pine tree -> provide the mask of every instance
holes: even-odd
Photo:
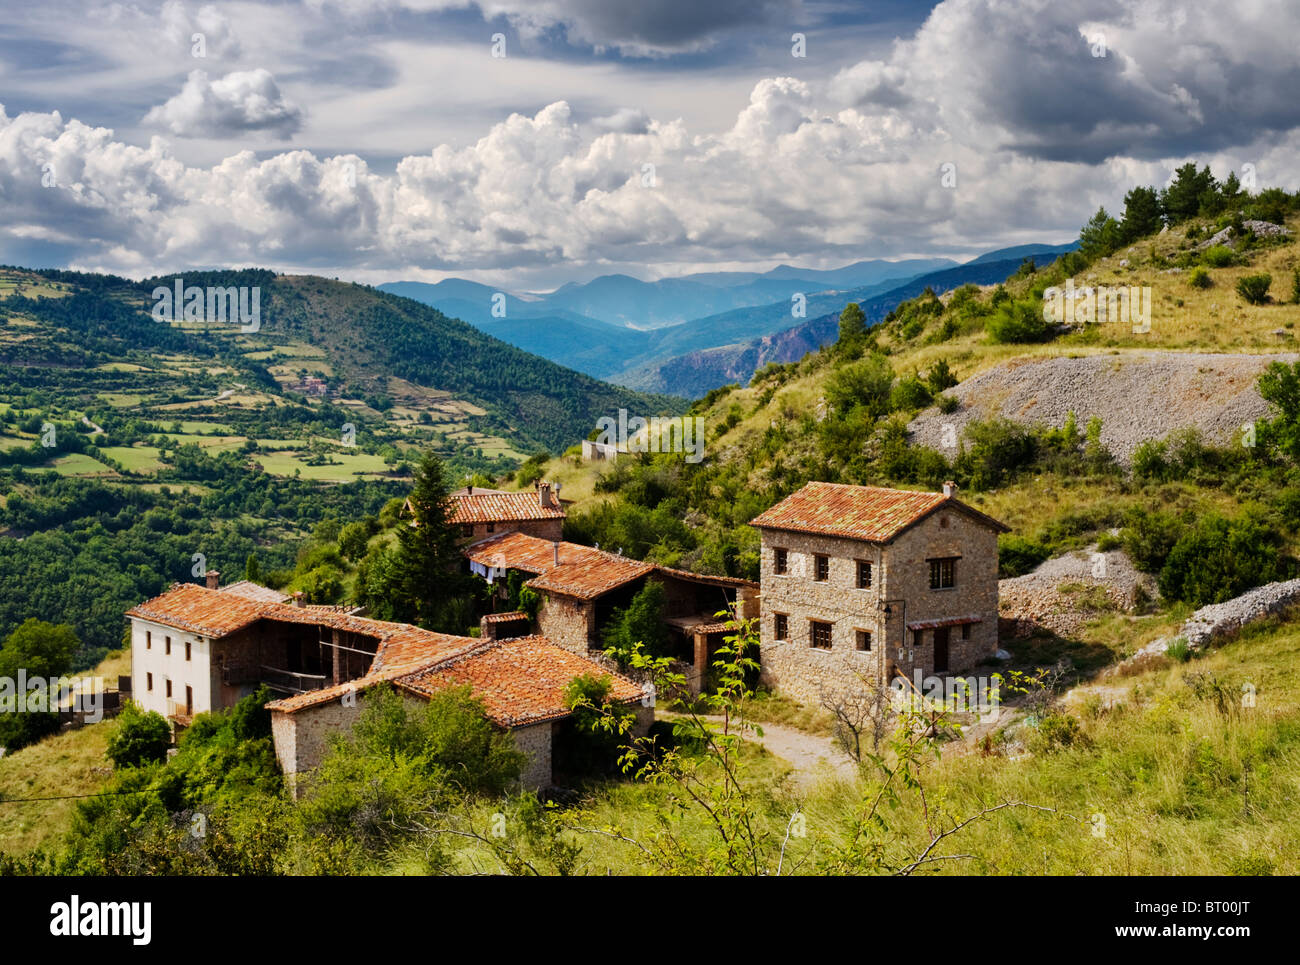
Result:
[[[839,342],[847,344],[864,335],[866,331],[866,317],[858,303],[848,303],[842,311],[839,317]]]
[[[1120,228],[1121,244],[1127,244],[1158,231],[1162,224],[1162,220],[1158,193],[1154,187],[1135,187],[1125,195],[1125,209]]]
[[[262,576],[260,570],[260,566],[255,553],[250,553],[247,558],[243,578],[247,581],[258,583],[262,583]]]
[[[456,530],[450,520],[452,509],[445,468],[437,453],[430,449],[423,455],[414,475],[414,487],[409,497],[413,525],[399,525],[393,608],[399,619],[405,619],[425,628],[445,632],[463,632],[464,628],[455,624],[465,608],[461,601],[473,593],[472,577],[462,571]]]

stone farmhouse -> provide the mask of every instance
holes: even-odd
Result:
[[[226,709],[264,684],[284,697],[269,704],[276,755],[289,780],[319,764],[329,735],[349,728],[359,713],[367,688],[386,681],[412,701],[426,700],[444,687],[468,685],[483,702],[490,720],[513,733],[517,746],[529,756],[523,780],[530,788],[552,784],[552,744],[569,716],[562,691],[576,675],[610,676],[613,700],[637,705],[642,727],[652,719],[652,699],[642,686],[536,634],[502,640],[492,627],[480,638],[437,634],[409,625],[368,619],[342,608],[289,604],[275,591],[246,582],[219,589],[210,571],[208,585],[176,584],[163,594],[131,609],[133,697],[145,709],[159,712],[183,728],[197,713]]]
[[[900,674],[910,680],[967,669],[995,653],[998,646],[998,536],[1007,526],[957,500],[950,482],[941,494],[812,482],[751,521],[760,531],[762,604],[760,658],[763,682],[799,700],[815,702],[825,695],[862,689],[871,681],[887,683]]]
[[[536,615],[537,632],[575,654],[593,656],[603,651],[603,631],[616,610],[627,606],[648,580],[663,585],[666,599],[665,623],[670,634],[670,653],[684,663],[692,689],[699,691],[713,655],[729,630],[716,614],[730,610],[745,618],[758,616],[758,585],[741,579],[693,573],[639,561],[581,544],[540,538],[521,532],[505,532],[474,543],[462,550],[473,571],[498,588],[498,600],[505,600],[508,575],[516,571],[543,599]],[[514,620],[527,615],[511,614]]]
[[[461,537],[466,542],[474,542],[499,533],[515,531],[529,534],[543,539],[558,540],[562,538],[562,530],[566,512],[559,497],[560,485],[539,480],[534,491],[513,492],[468,486],[451,494],[452,510],[449,521],[460,528]],[[412,514],[409,499],[403,507],[403,515],[409,518]]]
[[[998,650],[997,536],[1008,527],[956,499],[952,483],[937,493],[812,482],[750,521],[761,533],[760,583],[667,568],[561,539],[564,510],[554,489],[543,482],[531,493],[468,489],[457,492],[454,522],[464,528],[466,565],[495,588],[494,607],[504,611],[511,574],[541,597],[535,614],[496,611],[482,616],[479,637],[436,634],[410,625],[373,620],[347,608],[311,605],[246,581],[219,588],[219,574],[209,571],[206,585],[180,584],[131,610],[133,697],[183,727],[199,712],[228,708],[263,683],[282,696],[270,704],[276,754],[290,780],[319,763],[329,735],[351,727],[368,688],[387,682],[412,701],[426,700],[444,686],[470,685],[495,723],[510,730],[529,761],[524,783],[534,788],[551,784],[556,741],[565,735],[564,687],[578,674],[609,675],[614,700],[638,705],[638,730],[653,720],[653,692],[610,666],[603,654],[603,633],[610,620],[651,580],[664,587],[670,647],[697,693],[728,628],[719,611],[759,620],[761,682],[806,703],[902,677],[912,680],[969,669]]]

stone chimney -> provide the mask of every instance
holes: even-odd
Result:
[[[466,489],[466,495],[473,495],[473,489],[472,484],[467,484]]]
[[[542,509],[552,509],[557,507],[553,496],[550,482],[544,481],[539,481],[538,486],[539,500],[539,504]]]
[[[553,544],[553,553],[554,565],[558,566],[560,563],[560,542],[556,540]]]
[[[305,596],[303,591],[294,591],[292,595],[293,601],[293,605],[296,607],[305,607]]]
[[[220,573],[215,570],[206,570],[206,588],[210,590],[218,590]]]
[[[943,483],[943,495],[947,498],[952,498],[955,494],[957,488],[954,481],[949,480]]]

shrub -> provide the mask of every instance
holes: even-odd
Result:
[[[1164,511],[1135,508],[1128,513],[1120,535],[1125,551],[1138,567],[1147,572],[1159,572],[1174,547],[1182,535],[1183,525],[1175,515]]]
[[[990,337],[995,343],[1024,343],[1044,341],[1050,337],[1050,329],[1043,315],[1042,305],[1031,301],[1014,301],[999,306],[998,311],[987,321],[987,330]]]
[[[1037,439],[1023,427],[1007,419],[997,419],[986,422],[972,422],[966,427],[964,435],[966,447],[956,460],[956,468],[971,488],[978,490],[991,488],[999,485],[1016,471],[1031,464],[1037,454]]]
[[[998,548],[999,578],[1015,577],[1028,573],[1049,557],[1050,549],[1041,542],[1016,534],[1012,533],[998,536]]]
[[[950,414],[956,411],[960,406],[960,400],[955,396],[948,394],[944,394],[937,397],[936,404],[939,411],[944,414]]]
[[[1188,280],[1189,285],[1194,288],[1205,289],[1213,286],[1214,282],[1209,272],[1203,267],[1198,266],[1191,271]]]
[[[1231,266],[1237,262],[1237,254],[1230,248],[1221,244],[1208,247],[1201,254],[1201,263],[1211,268],[1222,268]]]
[[[1266,303],[1269,299],[1268,292],[1272,279],[1270,274],[1266,273],[1244,276],[1238,280],[1236,288],[1238,293],[1250,304],[1257,305]]]
[[[893,372],[886,357],[874,354],[868,358],[839,367],[826,383],[826,399],[840,415],[856,407],[862,406],[873,415],[882,415],[887,408],[894,379]]]
[[[135,702],[127,702],[118,717],[114,729],[107,741],[107,755],[117,767],[137,767],[164,760],[171,738],[170,726],[164,717],[156,712],[143,712]]]
[[[1194,527],[1182,535],[1169,553],[1158,579],[1160,591],[1168,600],[1181,600],[1197,607],[1226,601],[1250,589],[1285,577],[1279,551],[1279,537],[1275,531],[1248,515],[1234,520],[1212,515],[1201,518]]]
[[[898,411],[911,411],[926,407],[932,399],[931,391],[927,385],[915,376],[908,376],[898,381],[894,386],[891,393],[891,408]]]

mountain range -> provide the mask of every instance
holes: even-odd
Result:
[[[378,285],[379,290],[419,301],[521,349],[615,384],[674,395],[695,396],[731,381],[746,381],[754,369],[770,361],[788,361],[834,337],[834,325],[826,321],[852,300],[861,303],[871,323],[878,321],[896,304],[932,286],[939,292],[965,283],[988,284],[1003,280],[1027,257],[1050,260],[1078,244],[1024,245],[987,252],[964,264],[945,258],[861,261],[830,271],[782,265],[765,272],[706,272],[648,282],[620,274],[602,276],[584,284],[571,283],[545,294],[511,292],[505,288],[454,278],[435,283],[395,282]]]

